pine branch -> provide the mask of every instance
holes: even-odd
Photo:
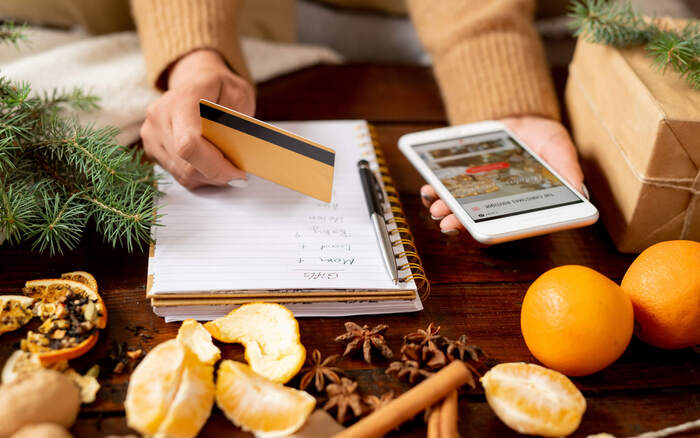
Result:
[[[115,141],[119,130],[110,127],[98,128],[92,125],[83,126],[78,121],[75,111],[90,111],[98,108],[98,99],[78,88],[68,91],[55,90],[38,96],[32,94],[30,84],[16,83],[0,76],[0,231],[4,231],[11,245],[30,240],[34,250],[56,254],[73,248],[78,244],[90,218],[94,218],[97,230],[107,242],[115,246],[122,244],[130,250],[141,248],[151,240],[150,227],[159,225],[160,216],[156,215],[155,200],[157,193],[152,165],[144,162],[142,149],[135,151],[120,145]],[[16,41],[23,32],[10,24],[0,25],[0,41]]]
[[[569,8],[569,15],[572,19],[572,26],[575,30],[574,35],[594,43],[601,43],[617,47],[625,47],[644,44],[646,49],[654,59],[654,65],[663,72],[670,67],[681,75],[692,88],[700,89],[700,22],[691,20],[682,30],[660,28],[658,20],[646,20],[627,2],[611,2],[604,0],[573,0]]]
[[[572,25],[576,30],[573,36],[580,36],[590,42],[622,47],[640,44],[648,41],[654,32],[652,28],[646,23],[642,16],[637,13],[628,2],[609,2],[605,0],[572,1],[569,8],[569,16],[574,19]]]
[[[0,23],[0,43],[7,43],[17,45],[21,41],[26,39],[26,25],[18,26],[12,21],[7,21]]]

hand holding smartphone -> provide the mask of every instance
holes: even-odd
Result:
[[[399,148],[438,194],[474,238],[482,243],[491,244],[592,224],[597,220],[598,213],[595,207],[562,178],[546,163],[539,158],[502,123],[494,121],[436,129],[404,135],[399,141]]]

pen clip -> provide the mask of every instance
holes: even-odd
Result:
[[[385,199],[383,190],[374,172],[370,170],[371,175],[375,190],[378,195],[378,202],[382,215],[384,214],[384,205],[386,201]]]

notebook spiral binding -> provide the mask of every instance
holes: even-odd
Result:
[[[411,232],[397,191],[395,187],[380,145],[377,139],[376,131],[372,125],[368,124],[369,137],[370,141],[367,146],[372,147],[379,167],[382,184],[386,193],[386,199],[390,206],[394,218],[386,222],[395,224],[396,228],[390,230],[390,235],[394,238],[398,236],[396,240],[392,240],[394,247],[402,246],[403,250],[395,254],[398,259],[405,258],[406,262],[398,266],[399,272],[408,271],[408,275],[401,276],[400,281],[415,281],[421,301],[425,301],[430,296],[430,285],[426,275]]]

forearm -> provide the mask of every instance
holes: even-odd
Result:
[[[167,74],[171,66],[185,54],[201,48],[212,49],[220,54],[232,70],[244,78],[249,79],[237,32],[237,19],[242,0],[131,0],[132,11],[137,27],[146,64],[148,80],[160,89],[167,89]]]
[[[456,124],[523,114],[536,115],[559,120],[559,111],[555,94],[541,43],[532,22],[534,0],[441,0],[437,2],[429,0],[408,0],[410,12],[423,43],[432,56],[435,74],[441,89],[450,122]]]

